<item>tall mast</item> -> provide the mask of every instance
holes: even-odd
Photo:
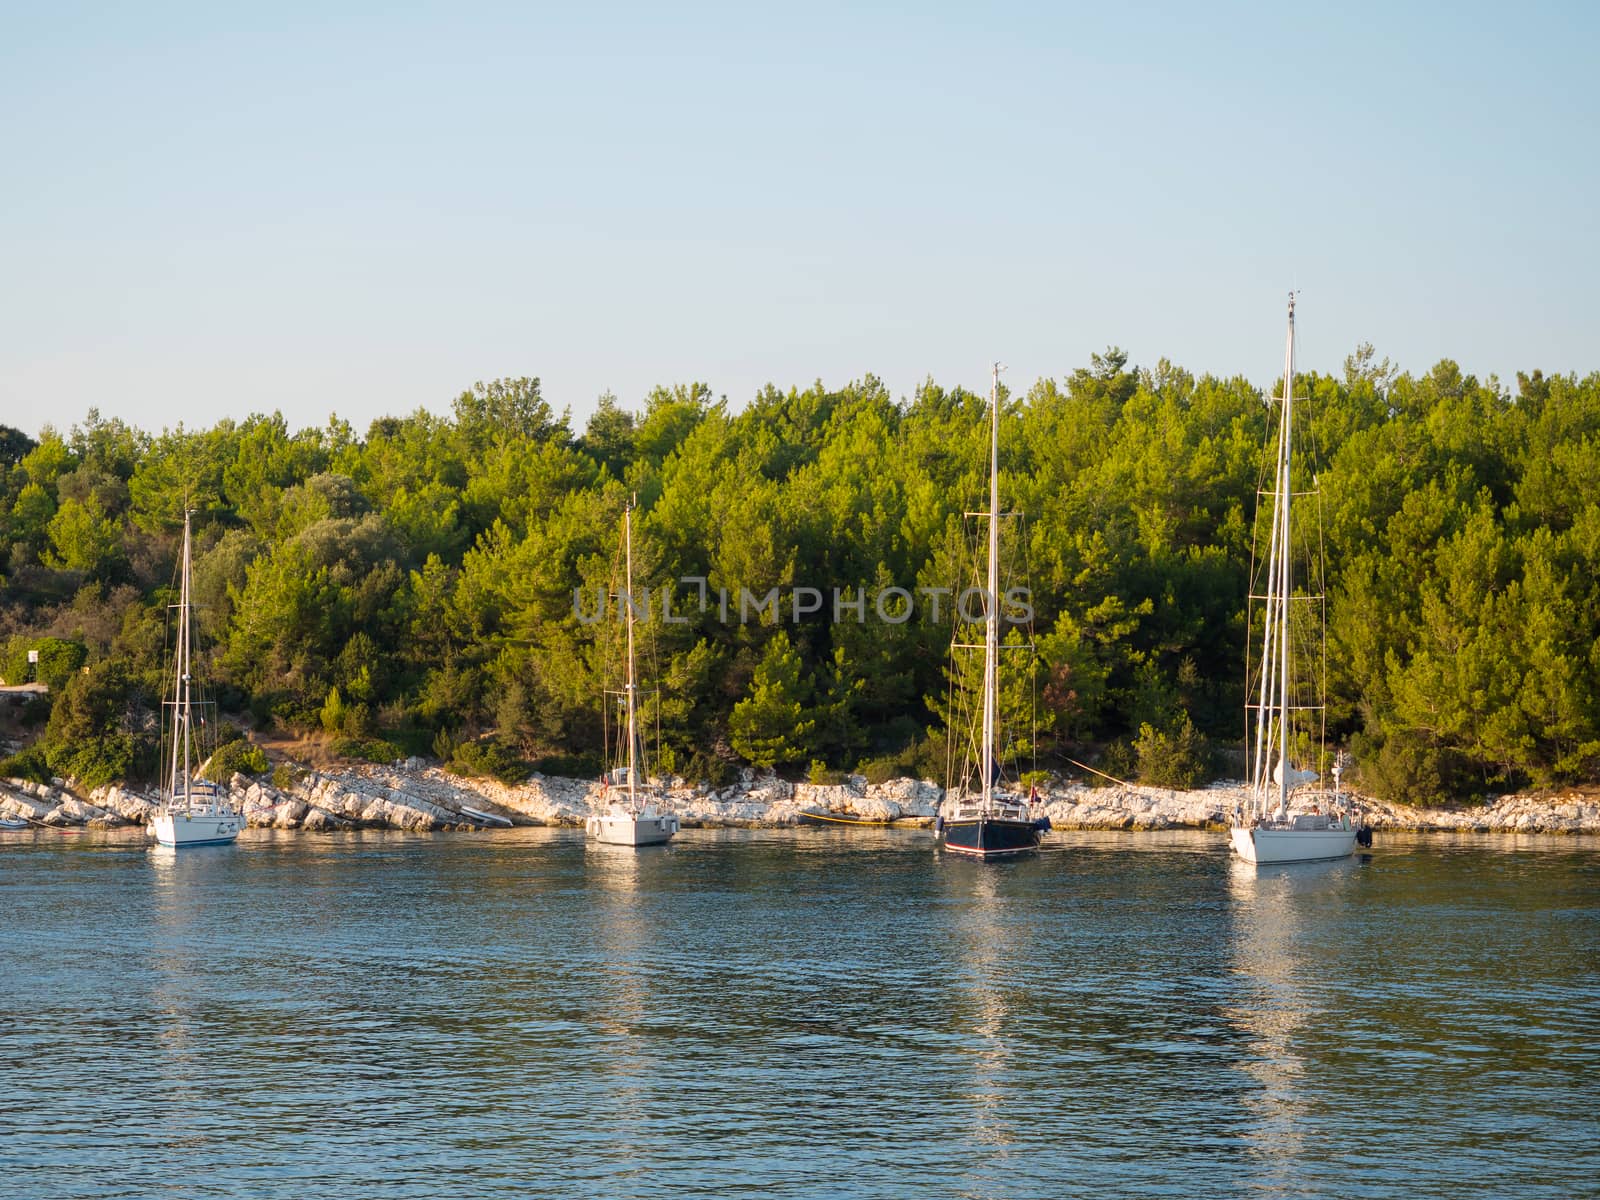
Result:
[[[1002,365],[997,362],[993,367],[991,402],[991,458],[989,506],[986,605],[987,609],[984,672],[984,704],[982,758],[982,798],[986,812],[992,799],[995,751],[995,731],[999,618],[998,571],[998,440],[999,412],[998,379]]]
[[[1289,598],[1292,581],[1290,535],[1292,407],[1294,330],[1294,295],[1289,297],[1282,415],[1276,447],[1271,531],[1268,544],[1261,672],[1252,776],[1252,796],[1258,812],[1265,812],[1275,771],[1278,776],[1278,809],[1285,809],[1288,789],[1287,772],[1289,685]],[[1276,763],[1270,758],[1275,740],[1278,757]]]
[[[630,805],[636,801],[636,714],[634,660],[634,615],[632,589],[631,513],[637,498],[633,495],[625,507],[624,518],[627,593],[625,603],[627,615],[627,672],[625,689],[628,754],[628,790]]]
[[[175,660],[176,679],[173,736],[172,774],[169,789],[171,800],[176,804],[181,784],[184,807],[188,807],[191,792],[190,725],[192,708],[190,691],[191,641],[190,602],[191,511],[185,510],[180,581],[179,616]]]
[[[1288,743],[1290,667],[1289,660],[1290,643],[1289,608],[1292,582],[1290,524],[1292,496],[1292,482],[1290,474],[1294,367],[1294,295],[1291,291],[1288,302],[1288,325],[1283,400],[1282,427],[1280,433],[1278,471],[1281,512],[1278,549],[1280,584],[1278,591],[1279,627],[1278,667],[1280,673],[1279,720],[1279,813],[1286,812],[1289,782]]]

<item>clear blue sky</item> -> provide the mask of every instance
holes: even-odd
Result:
[[[1189,369],[1268,380],[1280,366],[1283,293],[1298,286],[1304,362],[1331,371],[1363,339],[1414,373],[1448,355],[1474,374],[1600,370],[1600,36],[1600,8],[1585,4],[602,5],[310,4],[9,5],[0,39],[0,423],[68,428],[94,406],[150,430],[280,408],[294,427],[446,407],[473,380],[533,374],[579,428],[604,390],[637,407],[653,384],[703,380],[740,406],[763,384],[837,386],[871,371],[901,397],[925,377],[982,388],[991,359],[1010,363],[1012,386],[1067,373],[1113,342],[1143,365],[1164,356]]]

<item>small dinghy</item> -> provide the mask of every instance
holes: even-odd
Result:
[[[28,822],[24,819],[20,817],[8,816],[0,816],[0,830],[24,830],[28,828]]]
[[[513,823],[510,819],[463,805],[460,809],[461,814],[478,823],[495,827],[508,828],[512,827]]]
[[[881,827],[887,827],[895,824],[891,819],[877,819],[827,812],[802,812],[799,816],[802,821],[824,824]]]

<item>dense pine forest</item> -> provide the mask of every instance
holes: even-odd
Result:
[[[943,777],[953,599],[970,579],[971,512],[986,507],[987,397],[927,384],[899,403],[872,377],[839,389],[764,390],[739,411],[700,385],[655,390],[636,415],[606,396],[580,432],[525,378],[475,385],[450,410],[294,431],[277,414],[150,434],[103,415],[35,439],[0,425],[0,676],[51,685],[21,709],[4,775],[71,775],[86,784],[152,775],[182,513],[195,512],[194,579],[204,676],[213,684],[225,727],[322,736],[331,752],[361,758],[434,755],[461,772],[595,771],[603,748],[602,694],[616,684],[620,514],[635,495],[634,603],[650,592],[638,654],[666,769],[716,782],[739,765]],[[1443,361],[1422,377],[1400,373],[1362,346],[1338,376],[1301,376],[1307,485],[1318,483],[1327,579],[1329,733],[1352,754],[1361,786],[1386,798],[1423,802],[1600,779],[1600,377],[1519,375],[1514,393]],[[1246,598],[1271,392],[1240,379],[1197,378],[1165,361],[1137,370],[1114,348],[1070,375],[1006,397],[1000,450],[1008,564],[1032,592],[1031,644],[1018,625],[1006,705],[1018,718],[1007,755],[1047,768],[1091,760],[1113,775],[1178,785],[1226,772],[1243,730]],[[260,752],[237,740],[218,761],[261,770]]]

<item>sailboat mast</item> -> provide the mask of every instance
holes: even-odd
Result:
[[[624,519],[627,594],[625,599],[627,635],[627,673],[625,689],[628,754],[628,788],[630,804],[636,800],[636,717],[634,655],[634,615],[632,591],[631,513],[637,498],[632,496],[625,508]]]
[[[986,809],[992,799],[994,778],[997,669],[999,630],[998,557],[998,437],[999,413],[998,378],[1002,366],[994,363],[991,399],[991,443],[986,600],[987,613],[985,643],[983,741],[982,745],[983,801]]]
[[[190,687],[191,673],[191,614],[190,605],[191,511],[185,510],[185,517],[180,584],[179,622],[176,662],[177,678],[176,698],[178,709],[174,722],[173,778],[171,792],[173,799],[177,800],[180,778],[185,807],[189,804],[191,788],[191,747],[190,728],[192,709]],[[178,774],[181,753],[182,775]]]
[[[1290,474],[1294,367],[1294,294],[1290,293],[1288,304],[1288,326],[1278,472],[1281,507],[1279,558],[1280,583],[1277,589],[1279,609],[1279,655],[1280,689],[1278,718],[1279,724],[1279,812],[1286,812],[1289,783],[1288,734],[1290,702],[1290,647],[1289,608],[1292,582],[1290,524],[1292,497],[1292,482]]]
[[[1278,523],[1282,516],[1277,502],[1278,486],[1276,468],[1274,474],[1272,522],[1268,546],[1269,555],[1265,581],[1267,589],[1263,611],[1264,619],[1261,674],[1255,724],[1255,738],[1251,780],[1252,801],[1258,815],[1264,815],[1267,804],[1267,794],[1271,779],[1269,752],[1273,737],[1275,674],[1276,624],[1277,614],[1273,599],[1278,580]]]

